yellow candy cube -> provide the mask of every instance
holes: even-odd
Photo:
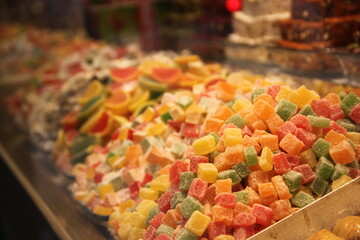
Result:
[[[232,110],[233,108],[234,112],[238,112],[243,109],[248,109],[250,110],[254,108],[253,104],[249,101],[245,99],[237,99],[234,103],[232,107]]]
[[[88,193],[87,194],[82,200],[82,203],[86,205],[87,203],[95,197],[96,197],[97,192],[94,190],[92,190]]]
[[[118,229],[118,234],[120,238],[120,239],[125,240],[127,240],[129,237],[129,235],[131,231],[133,228],[133,226],[129,223],[127,223],[123,225]]]
[[[273,163],[272,159],[273,155],[272,151],[267,147],[264,147],[262,151],[261,156],[259,158],[259,164],[260,168],[264,171],[269,171],[273,169]]]
[[[127,128],[122,128],[120,129],[120,133],[118,139],[119,140],[124,140],[128,138],[129,129]]]
[[[280,90],[275,98],[276,101],[280,101],[283,97],[284,98],[288,100],[290,100],[290,98],[293,94],[295,91],[290,88],[286,86],[281,86]]]
[[[124,201],[120,203],[119,203],[118,207],[118,211],[121,213],[123,213],[128,209],[134,206],[135,206],[135,201],[131,199]]]
[[[215,138],[212,136],[208,135],[198,139],[193,142],[192,146],[195,151],[196,154],[200,155],[204,155],[208,154],[212,152],[216,149],[216,145]]]
[[[242,132],[240,128],[226,128],[224,131],[224,143],[226,147],[235,145],[243,143],[242,142]]]
[[[216,168],[214,164],[210,163],[202,163],[198,164],[198,177],[205,181],[209,183],[213,183],[216,182],[218,173],[218,169]]]
[[[215,238],[213,239],[216,240],[234,240],[236,239],[232,236],[228,235],[220,235]]]
[[[195,104],[193,104],[186,109],[186,113],[190,113],[191,112],[195,113],[199,113],[201,114],[205,112],[205,111],[202,106]]]
[[[346,175],[342,175],[341,177],[334,181],[333,180],[332,186],[332,190],[335,190],[341,187],[347,183],[353,180],[352,179],[352,178]]]
[[[150,123],[148,128],[147,131],[148,136],[161,135],[166,129],[166,127],[164,123],[162,122],[158,122],[160,123],[151,124]]]
[[[76,191],[74,194],[74,198],[78,201],[82,201],[86,196],[87,195],[87,191]]]
[[[98,192],[101,199],[105,199],[106,195],[110,193],[115,193],[113,186],[110,182],[109,184],[104,185],[100,185],[98,188]]]
[[[139,197],[144,200],[146,199],[147,200],[154,200],[154,201],[158,199],[159,191],[151,189],[152,188],[141,188],[139,192]]]
[[[167,112],[171,109],[176,105],[174,102],[167,102],[165,103],[158,108],[158,111],[159,115],[162,115]]]
[[[191,216],[185,225],[185,228],[199,236],[203,235],[203,234],[211,221],[211,218],[208,216],[204,214],[199,211],[194,211]]]
[[[106,216],[110,216],[114,211],[114,209],[110,207],[107,207],[96,205],[93,211],[94,215],[95,214]]]
[[[129,159],[124,156],[120,157],[119,156],[116,160],[111,166],[112,169],[119,169],[123,167],[127,164],[128,160]]]
[[[344,238],[339,237],[329,231],[330,230],[323,229],[317,232],[307,239],[308,240],[344,240]]]
[[[150,185],[151,189],[159,191],[161,191],[165,192],[166,190],[170,185],[169,179],[169,175],[168,174],[164,174],[157,177],[150,182]]]
[[[119,155],[115,154],[115,155],[108,157],[106,160],[110,167],[112,167],[112,166],[116,161],[119,157]]]
[[[143,216],[147,217],[148,214],[150,210],[153,206],[157,205],[157,203],[155,201],[151,200],[144,200],[140,202],[136,209],[136,211],[142,214]]]
[[[138,240],[143,239],[143,235],[144,235],[146,230],[142,228],[138,228],[135,227],[130,231],[129,235],[128,240]]]
[[[190,112],[186,113],[185,121],[186,123],[195,124],[199,124],[203,122],[204,118],[202,113],[194,112]]]
[[[149,122],[153,119],[155,115],[155,111],[154,108],[150,107],[148,107],[144,112],[141,117],[143,122]]]
[[[301,86],[296,92],[296,97],[297,98],[293,97],[295,99],[288,99],[291,101],[296,104],[299,108],[301,108],[307,104],[310,104],[312,100],[317,99],[321,98],[320,97],[318,94],[313,91],[308,89],[304,86]]]
[[[133,227],[144,228],[146,227],[145,222],[146,219],[144,215],[138,212],[133,212],[127,217],[126,222],[126,223],[130,223]]]
[[[360,133],[356,132],[348,132],[346,136],[356,145],[360,144]]]
[[[183,122],[185,119],[185,112],[180,106],[176,106],[169,110],[170,117],[171,116],[174,121],[178,121]]]

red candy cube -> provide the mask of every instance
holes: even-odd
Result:
[[[153,176],[150,174],[146,172],[145,173],[144,177],[143,179],[140,185],[141,185],[142,188],[144,186],[153,179]]]
[[[297,114],[289,120],[292,123],[298,128],[304,129],[306,131],[311,131],[311,125],[309,120],[306,116],[299,114]]]
[[[297,172],[298,172],[303,175],[302,176],[301,184],[306,184],[313,181],[315,178],[316,177],[315,174],[311,168],[310,165],[306,164],[303,164],[298,166],[292,169]]]
[[[162,222],[162,220],[165,214],[162,212],[159,213],[153,218],[149,221],[150,225],[157,229],[160,225]]]
[[[247,227],[240,227],[236,228],[234,232],[234,236],[235,240],[245,240],[249,238],[255,234],[255,230],[254,226],[249,226]]]
[[[349,115],[350,117],[355,123],[360,124],[360,103],[358,103],[351,111]]]
[[[231,193],[221,193],[215,197],[215,204],[223,207],[230,208],[234,208],[236,205],[237,199],[235,194]]]
[[[272,160],[273,158],[273,163],[274,169],[277,174],[282,174],[287,172],[291,170],[291,166],[287,158],[285,153],[282,152],[278,154],[274,154]]]
[[[256,218],[256,223],[265,226],[269,226],[271,223],[273,216],[273,211],[271,208],[264,206],[260,204],[254,204],[252,208],[251,212]]]
[[[156,238],[156,233],[157,229],[154,226],[150,225],[147,229],[145,233],[143,238],[145,239],[143,240],[152,240]]]
[[[206,156],[191,156],[190,159],[190,171],[197,173],[198,164],[203,163],[207,163],[209,162],[209,158]]]
[[[330,119],[334,121],[338,121],[337,120],[345,118],[345,115],[343,111],[340,106],[340,104],[335,104],[330,106]]]
[[[180,182],[175,182],[177,183],[172,183],[169,188],[168,191],[172,193],[174,193],[178,191],[179,191]]]
[[[330,127],[328,128],[324,128],[323,130],[323,134],[325,135],[331,130],[333,130],[338,133],[342,134],[346,136],[347,132],[347,130],[336,123],[337,122],[331,121],[330,123]]]
[[[175,183],[180,182],[180,175],[183,171],[184,172],[188,171],[188,163],[184,161],[180,160],[176,160],[169,169],[169,179],[170,183]]]
[[[188,196],[192,196],[196,198],[201,201],[202,200],[203,200],[206,194],[208,186],[208,183],[199,178],[194,178],[192,182],[189,189],[188,194]]]
[[[330,117],[330,104],[328,100],[326,99],[322,99],[320,100],[313,100],[311,104],[311,106],[316,115],[321,116],[328,118]]]
[[[161,234],[155,238],[157,239],[155,240],[170,240],[174,239],[172,238],[167,235],[163,233]]]
[[[301,128],[297,128],[299,129],[296,129],[295,135],[299,140],[303,142],[305,146],[304,146],[303,150],[306,150],[312,147],[312,146],[316,140],[316,135]]]
[[[216,238],[217,236],[226,234],[226,227],[224,223],[222,222],[210,222],[209,226],[208,224],[207,232],[209,239],[210,240],[212,240]]]
[[[299,156],[294,156],[287,154],[286,155],[287,159],[292,169],[293,168],[299,165],[300,165],[301,161],[301,157]]]
[[[290,133],[294,135],[296,135],[295,134],[297,127],[292,122],[286,121],[282,126],[278,127],[276,134],[278,137],[280,142],[283,138],[284,138],[286,134]]]
[[[169,192],[165,192],[157,201],[160,211],[165,212],[167,212],[170,208],[171,204],[170,203],[172,196],[173,198],[173,193]]]
[[[140,190],[141,185],[139,181],[136,181],[132,183],[129,187],[130,192],[131,194],[131,198],[135,199],[135,197],[136,199],[138,195]]]
[[[268,94],[274,98],[272,99],[275,99],[277,95],[280,90],[281,86],[280,88],[280,85],[272,85],[274,86],[270,86],[267,91]]]
[[[237,215],[236,215],[233,220],[233,226],[236,227],[246,226],[250,226],[256,223],[256,218],[253,214],[249,213],[241,213]]]
[[[251,137],[253,133],[252,129],[246,125],[242,126],[244,127],[241,127],[243,137],[245,136],[249,136]]]
[[[348,170],[349,168],[349,176],[353,179],[354,179],[360,176],[360,170],[353,168],[349,167]]]

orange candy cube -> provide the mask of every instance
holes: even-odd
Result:
[[[267,147],[271,150],[274,151],[275,151],[279,150],[278,141],[278,137],[277,135],[273,135],[269,134],[270,135],[262,135],[260,138],[260,143],[262,148]]]
[[[229,101],[233,100],[233,99],[235,95],[235,87],[232,85],[222,81],[219,81],[215,86],[216,96],[220,99],[225,101]]]
[[[211,117],[215,118],[220,119],[225,121],[226,120],[234,114],[234,113],[229,106],[225,105],[218,107],[213,116]]]
[[[227,165],[234,165],[244,161],[244,146],[240,144],[236,145],[226,147],[225,152],[225,160]]]
[[[248,147],[253,146],[258,154],[261,150],[261,147],[258,142],[257,142],[255,138],[251,137],[250,137],[247,135],[245,135],[243,139],[243,145]]]
[[[217,180],[215,183],[215,194],[217,195],[223,193],[232,193],[232,180],[230,179],[224,179],[222,180]]]
[[[212,221],[217,222],[224,222],[225,224],[225,226],[230,226],[232,225],[233,217],[233,209],[229,208],[226,208],[218,205],[214,205],[212,208],[212,213],[213,213],[212,217]]]
[[[265,121],[268,129],[269,129],[272,134],[276,134],[278,127],[282,126],[284,124],[284,120],[281,118],[275,113],[272,115]]]
[[[219,172],[224,171],[230,169],[232,165],[228,164],[225,156],[225,153],[220,153],[219,155],[215,157],[214,162],[215,167],[216,167]]]
[[[298,139],[297,137],[290,133],[287,133],[283,139],[281,141],[279,145],[281,148],[289,154],[295,156],[299,155],[304,147],[305,146],[303,142]]]
[[[274,107],[272,106],[264,100],[263,99],[259,99],[254,105],[254,109],[257,116],[261,118],[262,120],[266,121],[271,115],[275,113]]]
[[[339,95],[335,93],[330,93],[328,94],[323,98],[326,99],[329,101],[330,105],[339,104],[341,103],[341,100]]]
[[[339,133],[334,131],[335,130],[331,130],[325,135],[324,139],[329,142],[334,146],[338,144],[344,140],[348,140],[346,139],[348,138],[343,135]]]
[[[335,163],[339,163],[344,165],[351,162],[355,160],[355,152],[352,147],[348,141],[344,140],[335,146],[332,146],[329,151],[331,157],[334,161]]]
[[[253,130],[257,129],[262,130],[266,130],[267,128],[264,122],[253,112],[252,112],[248,114],[244,117],[244,118],[247,123]]]
[[[265,93],[263,94],[262,94],[254,99],[254,103],[255,105],[257,101],[262,100],[264,101],[271,106],[274,107],[276,106],[276,103],[274,99],[269,94]]]
[[[205,121],[204,130],[205,133],[209,133],[213,132],[217,133],[220,129],[224,123],[225,121],[220,119],[214,118],[210,118]]]
[[[274,186],[277,193],[280,199],[288,199],[292,198],[292,196],[290,192],[288,187],[283,180],[282,176],[278,175],[271,178],[271,181]]]

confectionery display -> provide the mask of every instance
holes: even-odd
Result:
[[[203,55],[187,50],[161,50],[146,52],[136,44],[118,45],[95,40],[82,35],[43,29],[31,26],[0,24],[0,54],[5,60],[0,62],[0,84],[16,85],[16,90],[1,98],[14,125],[23,131],[31,157],[20,161],[42,166],[59,188],[53,195],[63,191],[66,197],[58,200],[71,204],[108,239],[133,240],[239,240],[254,239],[262,233],[296,217],[325,201],[358,181],[360,176],[360,88],[355,74],[348,73],[337,79],[324,80],[308,77],[306,73],[319,71],[320,76],[327,70],[334,72],[345,66],[357,67],[358,63],[352,59],[346,65],[341,57],[357,56],[360,36],[360,2],[355,0],[243,0],[220,3],[230,11],[219,14],[224,18],[233,8],[232,19],[233,33],[227,37],[225,48],[226,61],[210,61],[212,54]],[[360,240],[360,217],[356,213],[342,212],[342,218],[333,226],[311,229],[308,240]],[[195,18],[204,25],[207,20],[197,16],[204,10],[198,6],[211,6],[211,1],[187,1],[195,6],[177,0],[173,4],[195,10],[185,15],[184,29],[192,29],[187,25]],[[231,60],[240,60],[249,65],[265,64],[270,70],[261,73],[248,70],[241,65],[231,64]],[[171,27],[180,20],[181,13],[172,9],[160,19],[174,18],[165,28],[167,34],[172,35]],[[294,76],[283,72],[290,68],[300,70],[304,73]],[[217,56],[222,50],[222,42],[215,43],[211,40]],[[220,17],[213,27],[223,35],[229,28],[219,28]],[[211,30],[194,35],[208,38]],[[201,46],[202,38],[191,43],[204,50]],[[171,45],[171,37],[160,40]],[[35,172],[33,177],[37,182],[42,180]],[[187,35],[177,43],[186,44]],[[161,1],[157,6],[165,7],[167,3]],[[12,81],[21,76],[21,84]],[[129,2],[131,8],[136,8],[133,2]],[[0,143],[0,152],[3,156],[3,147]],[[212,7],[211,14],[215,17],[216,13]]]

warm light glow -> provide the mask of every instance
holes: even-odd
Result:
[[[227,0],[225,4],[226,4],[226,7],[228,11],[233,12],[240,10],[242,7],[242,1],[240,0]]]

